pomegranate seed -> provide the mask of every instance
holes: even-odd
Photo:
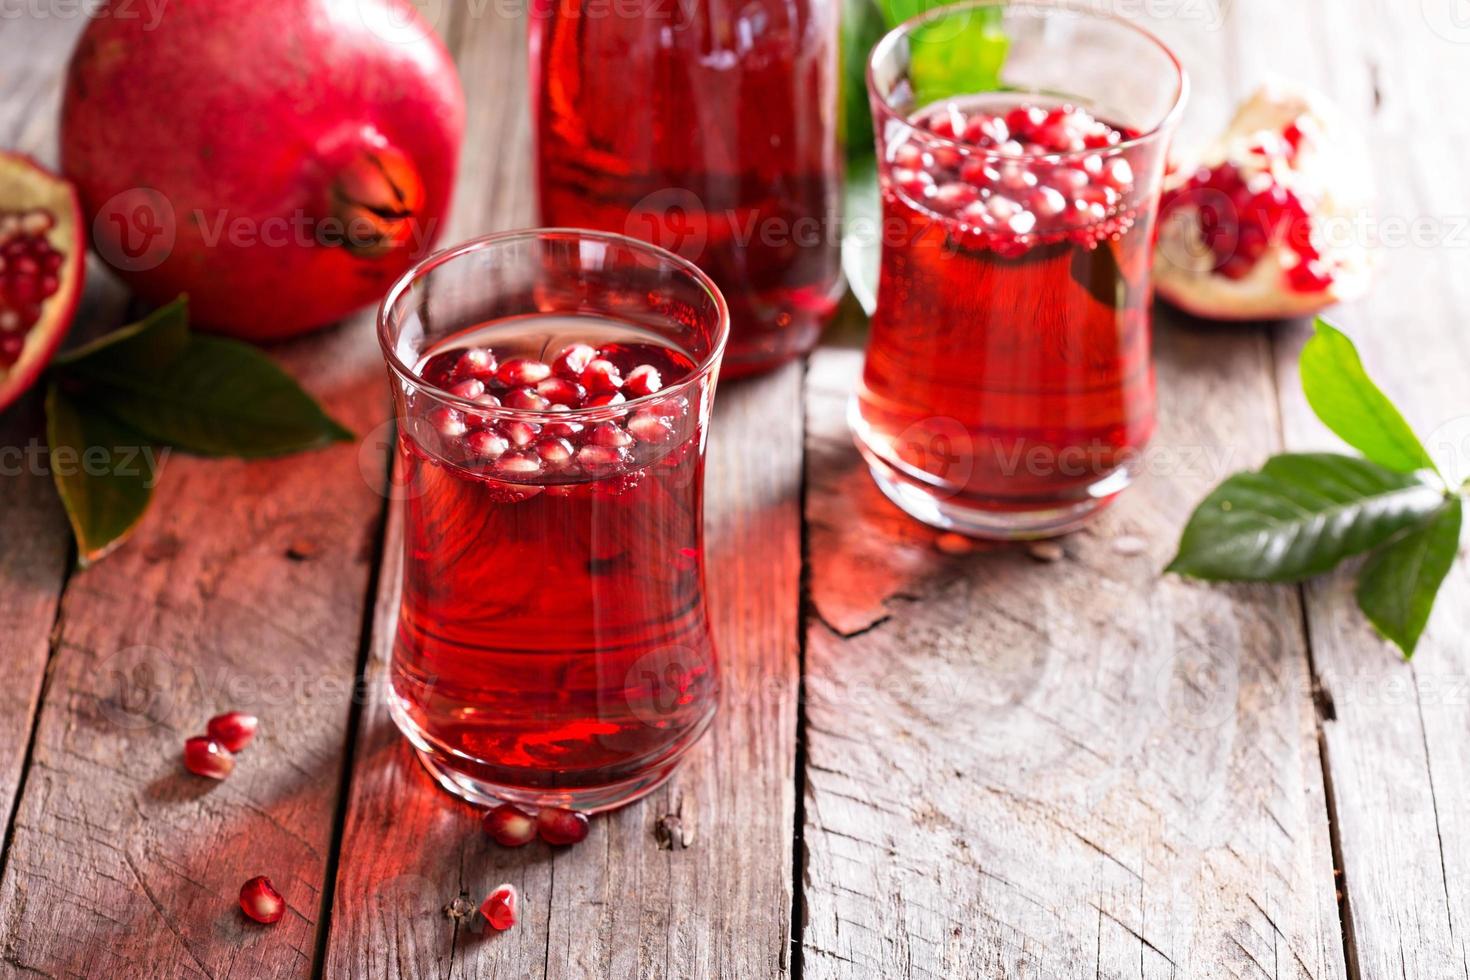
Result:
[[[633,438],[614,422],[602,422],[594,426],[590,435],[591,442],[597,445],[612,448],[623,447],[632,444]]]
[[[478,396],[473,399],[478,404],[493,408],[502,406],[499,398],[487,392]]]
[[[544,437],[536,444],[536,450],[540,458],[551,468],[560,468],[570,461],[574,453],[573,445],[565,439],[557,437]]]
[[[624,391],[636,397],[646,396],[661,390],[663,384],[659,371],[651,365],[644,364],[634,368],[627,376],[624,382]]]
[[[454,377],[462,379],[469,378],[482,379],[493,377],[497,369],[496,360],[492,352],[486,349],[473,348],[463,352],[459,357],[453,370]]]
[[[673,425],[669,420],[647,412],[639,412],[632,416],[627,423],[628,432],[642,442],[654,444],[665,442],[674,433]]]
[[[892,161],[893,166],[915,169],[923,166],[923,152],[915,143],[900,144],[894,151]]]
[[[930,131],[942,137],[950,139],[959,139],[968,124],[966,116],[956,105],[949,104],[935,114],[930,120],[929,127]]]
[[[587,402],[587,407],[599,407],[622,404],[626,400],[624,395],[620,392],[615,392],[608,394],[601,394],[590,397]]]
[[[207,724],[207,735],[231,753],[236,753],[244,749],[253,739],[257,731],[258,719],[252,715],[234,711],[212,717]]]
[[[551,377],[540,382],[536,387],[536,393],[550,403],[571,406],[578,405],[585,397],[586,393],[580,384],[560,377]]]
[[[587,391],[594,394],[605,394],[617,392],[623,385],[623,380],[615,364],[605,359],[599,358],[589,363],[580,376],[580,382]]]
[[[483,382],[478,379],[472,378],[453,385],[449,390],[453,395],[469,400],[476,400],[485,394],[485,387]]]
[[[496,375],[499,380],[508,386],[515,387],[533,386],[551,375],[551,368],[542,362],[527,358],[511,358],[500,365]]]
[[[547,842],[554,845],[570,845],[581,841],[587,836],[589,824],[587,816],[580,812],[558,807],[542,807],[537,815],[537,826],[541,837]]]
[[[508,440],[490,431],[481,430],[470,434],[466,441],[466,448],[471,455],[484,459],[497,459],[510,449]]]
[[[949,210],[954,210],[962,207],[976,200],[979,196],[979,191],[968,183],[952,182],[937,187],[931,199],[936,206]]]
[[[1108,163],[1104,171],[1103,178],[1114,188],[1122,192],[1131,187],[1133,182],[1133,175],[1130,163],[1121,157],[1116,157]]]
[[[560,420],[553,420],[542,427],[543,434],[567,439],[571,439],[581,432],[584,428],[580,423]]]
[[[1331,274],[1321,262],[1313,260],[1302,262],[1288,270],[1287,275],[1292,288],[1301,292],[1313,292],[1325,290],[1333,284],[1333,278]]]
[[[551,403],[531,388],[522,387],[513,389],[502,396],[502,403],[507,407],[518,409],[537,411],[545,411]]]
[[[1053,187],[1045,186],[1036,187],[1029,201],[1030,210],[1044,218],[1051,218],[1060,214],[1067,206],[1066,198]]]
[[[537,836],[537,824],[535,818],[511,804],[501,804],[487,811],[482,818],[482,827],[498,844],[508,847],[517,847],[527,844]]]
[[[513,885],[506,883],[496,887],[480,906],[480,911],[491,927],[498,931],[504,931],[514,926],[517,921],[519,899],[517,890]]]
[[[242,909],[249,918],[259,923],[270,924],[278,922],[284,915],[286,907],[285,901],[266,876],[257,876],[246,881],[241,887],[239,900]]]
[[[1003,143],[1010,139],[1010,132],[1003,118],[986,114],[980,114],[971,118],[967,124],[963,134],[963,139],[968,142],[989,146]]]
[[[189,771],[197,775],[219,780],[226,778],[234,769],[234,757],[226,748],[208,736],[195,736],[186,740],[184,747],[184,764]]]
[[[501,457],[495,464],[496,473],[506,476],[523,478],[537,475],[542,469],[541,461],[535,456],[517,453]]]
[[[439,406],[429,412],[428,420],[438,433],[446,438],[457,438],[465,434],[467,427],[462,414],[455,409],[444,406]]]
[[[562,350],[553,361],[552,368],[557,375],[570,380],[577,380],[590,363],[597,357],[597,352],[591,346],[584,344],[574,344]]]
[[[523,448],[530,445],[535,439],[540,430],[538,426],[519,420],[513,420],[504,423],[501,428],[503,432],[510,442],[517,447]]]
[[[1029,135],[1047,120],[1046,111],[1036,106],[1019,106],[1007,112],[1004,121],[1009,131],[1013,134]]]
[[[593,444],[589,444],[580,448],[577,453],[578,462],[585,469],[594,474],[601,474],[624,463],[628,460],[628,454],[626,449],[607,447]]]

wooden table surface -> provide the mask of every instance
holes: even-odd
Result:
[[[1159,576],[1191,506],[1219,479],[1276,451],[1333,445],[1306,408],[1294,374],[1305,325],[1221,327],[1160,313],[1157,336],[1162,423],[1144,478],[1053,562],[1016,547],[950,555],[878,496],[847,437],[842,411],[861,358],[837,337],[805,363],[720,389],[710,453],[711,584],[726,686],[719,720],[679,774],[647,800],[595,821],[588,841],[570,850],[499,850],[479,832],[475,812],[434,789],[392,727],[379,696],[394,609],[398,529],[386,491],[387,391],[367,316],[274,353],[365,440],[304,457],[253,463],[170,457],[153,510],[130,545],[85,572],[75,569],[65,521],[45,472],[0,477],[0,789],[5,821],[0,927],[4,975],[64,977],[596,977],[1270,978],[1470,978],[1470,581],[1462,554],[1415,661],[1406,665],[1356,614],[1348,575],[1299,588],[1211,587]],[[1118,6],[1149,15],[1183,57],[1195,83],[1186,138],[1221,127],[1231,105],[1272,68],[1325,88],[1368,126],[1384,218],[1430,231],[1382,250],[1381,277],[1369,300],[1336,312],[1382,382],[1426,433],[1470,410],[1469,259],[1470,29],[1451,1],[1163,0]],[[427,4],[459,62],[471,109],[451,240],[533,223],[523,33],[505,4]],[[76,5],[44,2],[0,10],[0,144],[54,161],[59,78],[80,22]],[[227,782],[207,785],[181,771],[178,747],[213,712],[238,706],[260,714],[263,733]],[[235,904],[241,881],[269,873],[290,902],[286,919],[269,930],[245,922]],[[523,923],[491,936],[469,911],[503,879],[521,888]],[[128,298],[95,264],[84,317],[92,327],[121,321]],[[23,446],[40,433],[35,399],[0,420],[0,445]]]

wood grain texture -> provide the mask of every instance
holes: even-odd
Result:
[[[1379,238],[1379,279],[1367,299],[1329,314],[1357,342],[1366,365],[1435,452],[1464,478],[1470,475],[1470,403],[1465,382],[1470,366],[1463,311],[1470,296],[1470,193],[1458,177],[1470,148],[1463,77],[1470,51],[1470,30],[1453,4],[1430,2],[1395,8],[1372,3],[1279,5],[1251,2],[1239,11],[1242,25],[1268,14],[1281,28],[1240,47],[1244,74],[1266,65],[1295,64],[1300,77],[1327,90],[1365,130],[1370,159],[1378,177],[1379,201],[1373,222],[1357,230]],[[1463,550],[1412,664],[1376,635],[1354,606],[1352,570],[1311,585],[1305,592],[1315,667],[1332,716],[1323,726],[1356,976],[1366,979],[1470,977],[1470,644],[1470,578]],[[1295,364],[1309,328],[1297,323],[1280,329],[1275,350],[1287,445],[1292,449],[1343,448],[1315,419],[1301,392]]]
[[[800,549],[801,369],[795,365],[764,379],[720,387],[709,449],[707,512],[711,609],[721,656],[724,690],[716,725],[670,782],[640,803],[594,820],[589,839],[569,850],[555,850],[538,843],[514,851],[499,848],[482,835],[475,810],[444,795],[421,770],[380,703],[397,611],[398,527],[391,523],[368,672],[372,702],[364,717],[356,754],[326,967],[331,977],[772,977],[789,970]],[[494,18],[488,7],[482,17],[459,11],[454,46],[468,92],[495,92],[495,98],[472,98],[465,169],[451,226],[455,238],[534,223],[522,25]],[[523,920],[511,933],[491,935],[473,910],[503,880],[517,885],[523,900]],[[661,848],[657,830],[671,815],[680,821],[673,848]]]
[[[61,587],[69,540],[48,479],[6,480],[1,487],[0,563],[6,570],[0,613],[20,627],[0,638],[13,683],[5,686],[0,761],[9,766],[15,732],[26,731],[54,620],[52,654],[23,795],[16,806],[0,899],[0,942],[6,975],[169,977],[308,977],[333,826],[366,591],[379,529],[385,461],[346,443],[323,452],[273,462],[205,461],[174,454],[166,459],[153,509],[130,544]],[[2,78],[5,140],[52,158],[60,73],[81,17],[6,17]],[[366,323],[362,320],[274,353],[345,422],[361,430],[382,416],[381,364]],[[253,710],[262,717],[262,733],[226,784],[189,777],[180,763],[182,741],[227,707]],[[244,921],[236,900],[241,882],[259,873],[271,874],[290,904],[289,917],[269,933]],[[122,293],[95,263],[79,330],[96,332],[120,322]],[[37,431],[37,412],[6,418],[7,432]]]
[[[1023,548],[994,547],[956,558],[935,550],[935,534],[902,517],[879,496],[851,445],[840,411],[857,377],[857,352],[823,351],[814,362],[808,400],[808,501],[813,619],[807,629],[807,760],[804,965],[805,977],[1245,977],[1340,978],[1344,973],[1301,624],[1295,595],[1271,589],[1215,589],[1157,576],[1192,505],[1227,467],[1249,464],[1273,443],[1276,423],[1263,338],[1166,323],[1159,336],[1160,388],[1167,405],[1146,476],[1088,531],[1065,538],[1060,562],[1040,562]],[[1147,542],[1143,555],[1114,550],[1123,535]]]

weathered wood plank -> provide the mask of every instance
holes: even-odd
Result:
[[[1160,386],[1167,405],[1148,475],[1088,531],[1065,539],[1063,560],[1041,563],[1021,549],[996,548],[952,558],[933,549],[934,535],[897,514],[873,488],[840,419],[860,360],[856,352],[822,351],[809,386],[808,501],[813,619],[808,625],[805,976],[1247,977],[1259,964],[1269,977],[1343,977],[1326,823],[1299,612],[1293,593],[1266,589],[1212,589],[1158,576],[1188,511],[1224,466],[1245,465],[1273,444],[1275,423],[1263,338],[1246,332],[1222,336],[1177,324],[1160,330]],[[1123,535],[1147,542],[1144,554],[1125,554],[1113,546]]]
[[[1023,548],[981,548],[966,557],[938,553],[934,533],[898,514],[872,485],[841,420],[861,362],[857,352],[824,351],[815,359],[808,391],[808,467],[812,618],[807,627],[804,976],[1005,977],[1344,977],[1345,971],[1303,627],[1297,595],[1288,590],[1212,588],[1159,576],[1193,503],[1230,470],[1256,463],[1279,442],[1268,338],[1257,330],[1222,330],[1161,314],[1157,330],[1161,423],[1144,477],[1088,530],[1064,539],[1062,560],[1041,563]],[[1192,71],[1206,118],[1235,69],[1221,51],[1218,23],[1183,17],[1166,31]],[[1191,120],[1188,139],[1209,130]]]
[[[34,391],[0,415],[0,563],[0,621],[9,625],[0,634],[0,660],[8,666],[8,681],[0,690],[0,810],[8,830],[50,652],[50,639],[72,550],[70,533],[53,485],[46,453],[41,392]],[[60,97],[58,78],[78,25],[32,19],[6,21],[6,56],[0,64],[0,147],[23,152],[50,166],[55,164],[55,120]],[[94,261],[89,271],[89,287],[77,316],[77,333],[118,322],[125,297]]]
[[[765,379],[721,387],[710,446],[707,513],[712,612],[722,657],[725,692],[716,726],[670,783],[640,803],[595,820],[588,841],[555,853],[540,843],[509,852],[485,839],[472,808],[454,801],[431,784],[395,730],[380,699],[396,614],[398,529],[391,524],[368,675],[373,700],[365,713],[357,750],[326,967],[328,976],[371,977],[438,975],[488,977],[766,977],[788,971],[800,552],[800,367],[794,366]],[[494,98],[472,98],[465,171],[451,228],[455,238],[534,223],[522,26],[461,12],[456,47],[467,92],[495,92]],[[524,897],[523,921],[511,933],[489,936],[472,911],[501,880],[515,883]],[[668,814],[679,817],[686,846],[660,850],[654,828]]]
[[[1306,589],[1308,621],[1319,682],[1334,713],[1323,725],[1356,975],[1365,978],[1470,977],[1470,838],[1470,688],[1470,578],[1463,552],[1412,665],[1377,637],[1355,609],[1350,571]],[[1461,480],[1470,474],[1470,405],[1464,381],[1470,369],[1462,312],[1470,298],[1470,236],[1465,229],[1470,199],[1460,175],[1470,146],[1470,129],[1461,113],[1446,112],[1441,93],[1462,90],[1470,33],[1449,4],[1427,3],[1409,12],[1366,2],[1347,7],[1317,2],[1292,8],[1256,2],[1241,7],[1243,23],[1270,16],[1281,27],[1242,52],[1253,65],[1295,64],[1302,78],[1325,88],[1365,127],[1379,191],[1377,222],[1361,229],[1381,236],[1379,280],[1367,299],[1329,315],[1357,340],[1369,369],[1435,447],[1457,457]],[[1293,449],[1343,448],[1315,419],[1301,393],[1295,364],[1309,329],[1300,324],[1281,330],[1275,350],[1287,445]]]
[[[380,525],[383,460],[345,444],[325,452],[265,463],[168,458],[153,511],[129,545],[67,583],[23,795],[17,804],[0,899],[0,934],[7,970],[61,976],[309,976],[333,826],[365,597]],[[0,612],[18,628],[2,641],[16,682],[6,688],[2,745],[9,766],[12,738],[29,728],[26,698],[35,699],[69,544],[45,477],[4,481],[0,555],[7,577]],[[51,157],[60,72],[81,18],[6,18],[2,89],[22,113],[0,125],[20,145]],[[360,429],[381,417],[381,371],[368,326],[361,320],[277,353],[346,422]],[[226,784],[208,784],[183,772],[179,760],[182,741],[216,711],[236,706],[262,715],[262,733]],[[288,899],[291,914],[268,933],[243,921],[236,898],[241,882],[259,872],[271,874]],[[95,292],[79,327],[95,329],[118,321],[118,289],[93,265]],[[36,431],[34,413],[16,431]]]

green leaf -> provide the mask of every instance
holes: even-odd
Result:
[[[1369,459],[1393,470],[1404,472],[1435,468],[1430,456],[1397,409],[1368,376],[1352,340],[1319,317],[1315,334],[1307,343],[1300,360],[1301,379],[1307,399],[1316,414],[1334,433]]]
[[[116,418],[159,441],[187,451],[207,455],[259,457],[285,454],[354,438],[351,432],[329,417],[301,387],[264,354],[248,344],[211,336],[193,335],[172,360],[145,373],[116,370],[109,360],[76,365],[76,373],[90,382],[89,397]]]
[[[1371,557],[1362,570],[1357,587],[1357,603],[1381,635],[1398,646],[1406,658],[1411,657],[1428,620],[1440,586],[1454,564],[1458,552],[1462,520],[1462,503],[1458,497],[1449,499],[1430,520],[1402,534]]]
[[[64,392],[54,381],[47,390],[46,407],[50,470],[77,540],[79,561],[83,568],[102,557],[128,537],[147,509],[161,461],[147,437]]]
[[[1343,559],[1375,548],[1397,534],[1424,521],[1445,503],[1443,493],[1408,474],[1396,472],[1366,460],[1335,454],[1287,454],[1271,457],[1259,472],[1236,474],[1225,481],[1198,506],[1183,533],[1178,554],[1166,570],[1201,579],[1278,582],[1297,581],[1332,570]]]
[[[166,365],[176,358],[189,341],[187,297],[181,296],[171,303],[155,311],[140,321],[112,332],[55,358],[51,367],[60,373],[83,374],[102,366],[113,372],[134,375],[150,373]]]
[[[852,165],[864,160],[871,166],[874,154],[874,144],[872,118],[866,83],[866,67],[871,50],[888,28],[875,0],[843,0],[840,23],[842,114],[841,120],[842,136],[848,159]]]
[[[1000,74],[1008,52],[1009,40],[1001,28],[1002,7],[970,8],[966,15],[949,16],[917,27],[910,39],[910,72],[916,107],[923,107],[945,98],[994,91],[1000,88]],[[917,4],[902,0],[884,0],[890,18],[907,8],[927,9],[938,4],[922,0]]]

